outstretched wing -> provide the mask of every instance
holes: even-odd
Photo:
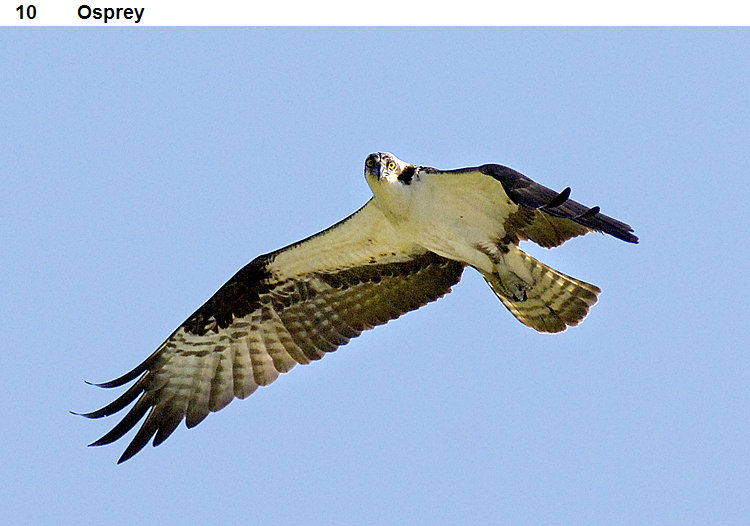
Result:
[[[598,206],[590,208],[570,199],[570,187],[559,193],[532,180],[519,172],[505,166],[494,164],[488,164],[477,167],[446,171],[428,170],[433,172],[463,174],[483,174],[491,177],[500,182],[509,199],[517,206],[517,210],[511,212],[505,222],[506,241],[515,242],[528,239],[546,248],[560,245],[571,238],[595,231],[602,232],[631,243],[637,243],[638,239],[633,233],[633,228],[625,223],[601,213]]]
[[[120,438],[149,413],[118,462],[123,462],[138,452],[154,437],[154,446],[163,442],[185,418],[187,427],[194,427],[211,412],[220,410],[236,397],[244,398],[295,366],[317,360],[364,331],[417,308],[446,294],[460,278],[464,265],[400,241],[397,233],[371,200],[357,212],[327,230],[275,252],[258,257],[238,272],[182,325],[143,363],[118,379],[99,385],[110,389],[137,380],[125,393],[104,408],[82,415],[97,419],[118,412],[137,399],[132,408],[113,429],[91,445],[108,444]]]

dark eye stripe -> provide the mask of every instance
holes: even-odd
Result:
[[[407,185],[411,183],[413,177],[416,169],[412,166],[406,166],[403,170],[398,176],[398,180]]]

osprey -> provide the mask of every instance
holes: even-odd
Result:
[[[374,195],[361,209],[329,228],[304,240],[258,257],[240,270],[164,341],[148,359],[118,379],[97,385],[110,389],[137,380],[125,393],[104,408],[82,415],[93,419],[113,415],[137,399],[132,408],[112,430],[90,445],[108,444],[119,439],[149,413],[118,462],[127,460],[143,448],[153,436],[154,447],[164,441],[184,419],[188,429],[198,424],[211,412],[220,410],[236,397],[243,399],[299,364],[314,362],[365,331],[444,296],[460,279],[466,265],[478,270],[500,300],[520,322],[539,332],[557,333],[582,322],[601,289],[556,271],[520,250],[519,241],[530,240],[544,247],[555,247],[573,237],[597,230],[633,244],[638,241],[629,225],[600,213],[599,207],[589,208],[569,199],[570,187],[558,193],[505,166],[493,164],[447,171],[405,163],[389,153],[372,153],[365,161],[365,177]]]

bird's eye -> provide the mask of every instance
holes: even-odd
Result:
[[[373,167],[375,163],[373,158],[368,158],[366,161],[366,165],[368,168],[372,168]]]
[[[393,161],[389,161],[387,165],[387,169],[392,170],[396,168],[396,163]]]

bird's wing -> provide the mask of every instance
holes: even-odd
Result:
[[[372,200],[358,211],[325,231],[277,251],[258,257],[238,272],[192,315],[143,363],[118,379],[98,385],[110,388],[137,380],[125,393],[104,408],[84,415],[93,419],[117,413],[135,400],[133,407],[115,427],[91,445],[108,444],[120,438],[149,413],[119,461],[123,462],[138,452],[154,437],[154,446],[163,442],[185,418],[187,427],[194,427],[211,412],[220,410],[236,397],[245,399],[260,386],[267,385],[299,363],[306,364],[319,359],[364,331],[417,308],[446,294],[460,278],[464,265],[403,242]]]
[[[594,231],[602,232],[631,243],[637,243],[638,239],[633,233],[633,229],[630,225],[600,213],[598,205],[590,208],[570,199],[570,188],[558,192],[535,182],[521,173],[505,166],[493,164],[475,167],[443,171],[427,168],[428,172],[462,175],[481,174],[491,177],[500,182],[506,195],[517,206],[517,210],[511,210],[505,222],[505,230],[510,242],[528,239],[544,247],[552,247],[560,245],[571,238]]]

